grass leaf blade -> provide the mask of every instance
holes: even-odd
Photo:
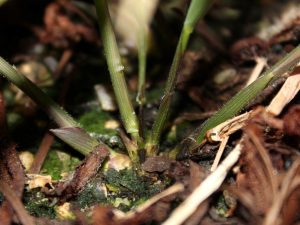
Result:
[[[84,155],[88,155],[91,152],[98,146],[100,145],[100,143],[85,132],[82,128],[74,127],[67,127],[69,128],[52,129],[50,130],[53,134],[78,151]]]
[[[53,120],[61,127],[79,127],[79,124],[61,107],[56,103],[49,97],[38,87],[31,81],[26,77],[18,72],[17,70],[1,57],[0,58],[0,73],[12,83],[22,90],[24,92],[31,98],[48,113]]]
[[[196,142],[199,144],[205,139],[206,132],[219,124],[234,116],[240,111],[252,100],[270,83],[285,73],[292,70],[296,66],[300,60],[300,45],[293,50],[293,51],[288,54],[271,68],[265,72],[262,76],[245,88],[240,91],[223,106],[216,114],[211,117],[206,121],[204,123],[201,128],[200,132],[197,136]]]
[[[186,18],[182,29],[173,60],[169,73],[164,93],[164,96],[172,96],[172,91],[173,93],[175,87],[177,76],[177,72],[179,65],[181,59],[183,54],[186,49],[190,36],[197,22],[200,18],[204,16],[209,6],[214,2],[209,0],[192,0],[191,4],[190,4]],[[170,108],[171,103],[171,99],[168,99],[168,101],[162,101],[159,108],[157,117],[154,123],[152,131],[150,135],[147,139],[148,153],[153,151],[150,149],[154,149],[154,146],[157,146],[163,129],[167,120]]]
[[[124,73],[123,70],[124,68],[121,62],[121,59],[117,44],[110,17],[106,0],[95,0],[95,4],[97,12],[99,24],[104,50],[109,70],[114,91],[124,125],[127,132],[132,135],[134,139],[139,139],[139,127],[138,120],[132,105],[129,95]]]

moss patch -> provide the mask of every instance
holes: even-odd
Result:
[[[112,135],[116,135],[116,133],[115,129],[106,129],[105,126],[105,122],[113,118],[109,115],[109,114],[99,110],[95,110],[88,112],[79,117],[79,122],[87,132],[101,134]]]
[[[149,177],[140,176],[135,170],[131,169],[126,169],[118,171],[110,169],[105,173],[106,187],[107,185],[109,195],[108,198],[112,205],[116,205],[119,198],[126,200],[126,204],[121,202],[118,206],[119,209],[126,211],[130,209],[130,208],[138,203],[142,203],[143,202],[150,197],[165,188],[165,185],[161,183],[156,185]],[[127,199],[130,203],[128,205]]]
[[[58,180],[62,178],[61,174],[65,173],[69,173],[67,172],[73,171],[80,162],[79,158],[74,157],[65,152],[57,150],[51,150],[48,154],[42,168],[42,173],[44,174],[51,175],[53,180]]]
[[[55,210],[53,206],[51,206],[51,201],[47,198],[46,198],[44,194],[36,190],[30,190],[30,192],[25,192],[23,198],[24,204],[27,211],[32,215],[38,217],[47,217],[53,219],[54,219],[56,215]]]
[[[77,197],[75,201],[79,206],[79,207],[83,209],[94,205],[100,203],[107,203],[107,200],[103,188],[102,190],[103,184],[103,183],[101,179],[97,178],[87,184],[84,189]]]

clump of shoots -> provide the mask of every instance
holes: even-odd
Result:
[[[202,18],[213,1],[209,0],[192,0],[187,13],[179,39],[171,67],[169,73],[163,97],[159,108],[158,115],[148,136],[146,144],[141,136],[141,128],[130,99],[124,73],[124,67],[121,62],[121,57],[118,48],[106,0],[95,0],[95,4],[98,17],[99,25],[104,51],[117,103],[119,108],[122,121],[126,131],[131,137],[129,140],[126,135],[122,136],[131,159],[135,163],[139,161],[138,152],[139,149],[146,148],[147,155],[153,155],[157,153],[158,146],[161,135],[169,114],[172,97],[175,87],[178,67],[183,54],[187,47],[190,36],[194,29],[199,19]],[[103,143],[101,143],[87,134],[74,119],[51,99],[46,95],[33,83],[24,76],[17,72],[11,65],[1,58],[0,61],[0,73],[22,90],[28,95],[49,114],[54,121],[59,125],[60,129],[53,129],[52,132],[58,137],[83,154],[87,154]],[[148,27],[141,25],[136,35],[138,48],[139,72],[139,78],[137,100],[141,110],[145,100],[145,88],[146,58],[148,38]]]
[[[148,155],[155,155],[157,152],[157,148],[161,135],[166,123],[170,109],[171,101],[177,78],[177,72],[179,64],[183,54],[186,49],[190,36],[193,31],[198,20],[204,16],[207,10],[213,1],[207,0],[192,0],[188,10],[180,36],[175,53],[171,67],[168,76],[163,98],[162,98],[156,119],[153,126],[152,131],[147,139],[146,148]]]
[[[1,57],[0,58],[0,73],[12,83],[18,87],[37,103],[40,107],[44,109],[48,114],[57,124],[61,129],[52,130],[55,135],[62,140],[79,152],[86,155],[93,151],[95,147],[101,144],[95,139],[88,135],[72,117],[60,106],[56,103],[31,81],[26,77],[18,72],[17,70]]]

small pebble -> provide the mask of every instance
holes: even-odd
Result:
[[[19,157],[23,166],[24,166],[26,172],[27,171],[28,171],[32,165],[34,160],[34,156],[31,152],[27,151],[23,151],[19,153]]]

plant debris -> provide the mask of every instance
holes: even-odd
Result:
[[[103,161],[105,160],[109,153],[107,149],[101,146],[100,146],[94,150],[76,169],[70,180],[66,181],[59,182],[56,186],[54,190],[55,195],[62,196],[63,196],[62,201],[64,201],[78,194],[84,187],[87,183],[91,177],[95,176]]]

